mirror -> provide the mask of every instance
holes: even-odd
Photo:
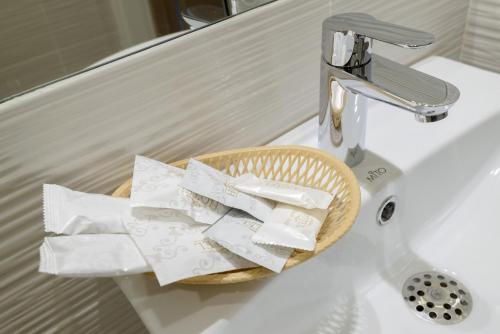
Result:
[[[36,0],[1,0],[0,5],[0,41],[2,48],[0,55],[0,103],[32,90],[97,67],[130,54],[167,41],[197,29],[270,2],[275,0]]]

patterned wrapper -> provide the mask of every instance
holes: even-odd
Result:
[[[195,222],[189,217],[178,211],[166,209],[155,209],[142,208],[133,210],[134,220],[125,222],[126,227],[139,249],[151,266],[161,286],[183,279],[208,274],[228,271],[243,268],[255,267],[255,264],[229,251],[203,235],[203,231],[207,226]]]
[[[148,207],[173,209],[181,211],[192,218],[197,222],[207,224],[212,224],[229,211],[229,208],[209,198],[202,196],[180,187],[179,185],[185,174],[185,170],[154,160],[140,156],[136,156],[133,175],[130,201],[131,207]]]
[[[327,210],[321,209],[306,209],[286,204],[279,203],[268,218],[263,225],[255,234],[252,238],[252,241],[259,244],[274,245],[294,248],[302,250],[310,251],[314,250],[316,243],[316,239],[320,229],[327,215]]]
[[[282,247],[252,243],[251,238],[262,226],[262,222],[242,211],[233,209],[216,223],[204,231],[205,236],[215,241],[232,252],[240,256],[264,267],[279,273],[283,268],[294,249]]]
[[[234,184],[235,188],[245,193],[265,198],[276,201],[309,209],[327,209],[333,200],[335,195],[328,192],[317,189],[306,187],[285,182],[270,180],[258,177],[252,174],[245,174],[238,177],[234,180]]]
[[[235,178],[228,175],[196,160],[190,159],[186,169],[186,173],[181,183],[181,187],[206,197],[210,198],[227,206],[241,210],[246,212],[263,222],[271,213],[275,203],[266,199],[254,196],[241,192],[235,188],[233,183]]]

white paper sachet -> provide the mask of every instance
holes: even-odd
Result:
[[[185,170],[154,160],[140,156],[136,156],[133,175],[130,202],[132,207],[145,207],[164,208],[180,210],[198,222],[206,224],[212,224],[229,211],[229,208],[211,199],[194,193],[179,186],[185,173]]]
[[[246,212],[260,220],[263,221],[270,215],[275,205],[272,201],[246,194],[234,188],[233,183],[235,178],[194,159],[190,159],[186,169],[186,173],[181,183],[181,186],[191,191],[212,199],[229,207],[236,208]]]
[[[278,273],[282,270],[293,250],[294,249],[268,245],[260,245],[252,242],[251,237],[262,227],[262,222],[242,211],[234,209],[230,211],[215,224],[204,231],[204,235],[236,254],[251,261]]]
[[[68,235],[101,233],[105,234],[122,233],[128,233],[122,223],[123,219],[130,216],[129,198],[118,198],[106,195],[85,193],[76,191],[60,186],[52,184],[43,184],[43,206],[45,231]]]
[[[45,273],[69,277],[110,277],[124,275],[137,274],[151,271],[150,267],[142,255],[137,248],[130,236],[122,234],[97,234],[93,235],[76,235],[68,236],[46,237],[40,248],[40,262],[39,271]]]
[[[260,229],[255,234],[252,238],[253,242],[260,244],[276,245],[294,248],[302,250],[310,251],[314,250],[316,243],[316,238],[321,227],[327,215],[327,210],[321,209],[306,209],[285,204],[279,203]]]
[[[183,279],[202,275],[227,271],[243,268],[253,267],[256,265],[230,252],[204,236],[202,232],[207,226],[195,222],[189,217],[178,211],[166,209],[150,209],[142,208],[133,210],[133,214],[136,219],[125,224],[131,236],[152,268],[161,286]]]
[[[308,209],[313,209],[317,208],[322,209],[327,209],[334,198],[334,194],[321,190],[302,186],[284,182],[264,179],[251,174],[245,174],[238,177],[234,180],[234,187],[240,191],[253,195],[262,197],[279,202],[302,207]]]

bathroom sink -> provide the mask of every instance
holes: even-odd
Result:
[[[362,207],[357,222],[346,236],[322,254],[271,279],[254,282],[223,286],[189,286],[176,284],[161,288],[150,278],[141,275],[115,279],[150,331],[161,333],[350,333],[498,333],[500,329],[500,291],[497,287],[500,273],[500,104],[497,100],[500,95],[500,75],[488,72],[440,57],[431,57],[415,65],[417,69],[450,82],[460,89],[462,95],[445,120],[424,125],[405,112],[394,112],[391,107],[375,101],[370,102],[366,140],[368,153],[365,161],[354,169],[362,186]],[[466,287],[469,300],[470,314],[463,321],[452,324],[457,317],[453,315],[448,324],[419,317],[414,305],[403,299],[402,290],[407,278],[420,272],[438,272],[460,282]],[[317,119],[312,119],[278,139],[274,143],[316,146]],[[376,221],[382,203],[389,197],[395,198],[395,213],[382,225]]]

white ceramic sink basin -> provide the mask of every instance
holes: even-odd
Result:
[[[415,68],[453,83],[461,90],[461,98],[445,120],[430,124],[417,123],[411,114],[374,101],[369,112],[367,142],[370,158],[355,170],[363,186],[362,207],[357,223],[343,239],[321,255],[272,279],[226,286],[195,286],[175,285],[159,288],[155,282],[141,275],[116,280],[151,332],[164,333],[392,333],[499,333],[500,329],[500,194],[500,96],[500,75],[484,71],[443,58],[433,57],[417,64]],[[443,272],[464,283],[473,297],[473,308],[468,318],[455,325],[440,325],[420,319],[408,307],[401,294],[404,281],[413,274],[431,270]],[[316,146],[317,120],[313,119],[277,140],[278,144],[298,144]],[[388,224],[381,226],[376,221],[377,210],[384,199],[394,194],[398,199],[395,215]]]

